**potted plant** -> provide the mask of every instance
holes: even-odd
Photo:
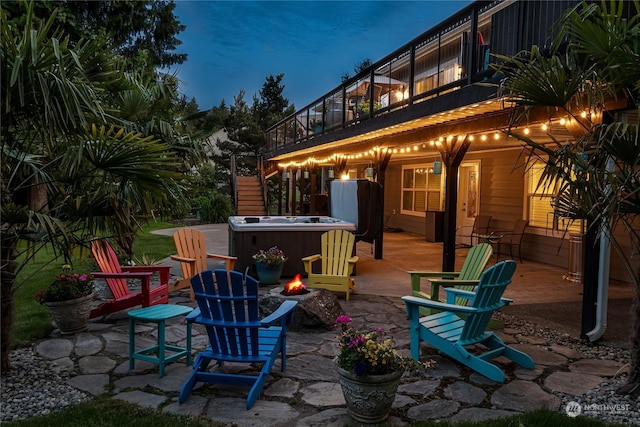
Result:
[[[414,372],[424,372],[424,369],[434,365],[435,361],[419,362],[409,357],[402,357],[395,348],[393,340],[387,336],[385,332],[379,328],[369,332],[360,331],[351,327],[352,318],[342,315],[337,318],[336,322],[341,328],[341,332],[337,337],[339,348],[339,354],[334,360],[339,376],[339,381],[341,385],[349,414],[355,421],[365,423],[381,423],[387,419],[402,375],[407,370]]]
[[[270,285],[278,283],[283,270],[284,264],[288,258],[283,251],[276,246],[274,246],[266,250],[260,250],[252,256],[256,266],[256,270],[260,283],[266,285]]]
[[[65,265],[61,274],[56,277],[48,287],[39,291],[35,295],[35,299],[40,303],[47,306],[56,325],[62,334],[73,334],[87,329],[93,296],[93,278],[90,274],[80,273],[72,273],[70,265]]]

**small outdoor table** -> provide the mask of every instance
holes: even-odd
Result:
[[[190,313],[194,309],[185,306],[170,304],[160,304],[152,306],[129,311],[129,369],[134,369],[135,365],[135,359],[142,360],[159,365],[159,376],[163,377],[165,373],[165,364],[186,356],[186,364],[191,366],[191,340],[192,334],[190,321],[187,324],[187,329],[186,348],[174,345],[165,344],[165,321],[172,318]],[[158,323],[157,344],[140,350],[135,351],[135,321],[137,320],[148,322]],[[167,351],[174,353],[167,356]]]

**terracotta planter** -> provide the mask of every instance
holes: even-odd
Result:
[[[256,262],[256,270],[259,280],[260,284],[265,285],[273,285],[278,283],[282,274],[284,266],[284,263],[277,265],[268,265],[260,262]]]
[[[349,414],[355,421],[363,423],[372,424],[381,423],[387,419],[392,405],[395,399],[399,382],[404,370],[399,370],[390,374],[376,375],[366,375],[358,376],[341,368],[336,363],[336,368],[339,375],[339,381],[341,385]]]
[[[48,308],[51,314],[52,319],[62,334],[74,334],[86,330],[88,325],[92,302],[94,295],[92,294],[87,296],[71,300],[59,302],[46,302],[44,303]]]

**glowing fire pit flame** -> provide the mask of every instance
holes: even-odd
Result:
[[[304,294],[308,292],[304,283],[302,283],[300,274],[296,274],[292,280],[286,284],[282,293],[285,295],[297,295]]]

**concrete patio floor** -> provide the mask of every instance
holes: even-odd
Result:
[[[582,305],[582,285],[565,280],[569,270],[525,260],[518,267],[513,280],[505,292],[505,296],[514,300],[512,305],[503,309],[504,313],[560,330],[574,336],[580,336]],[[408,270],[441,271],[442,263],[442,243],[429,243],[424,240],[424,236],[406,232],[384,233],[383,248],[383,259],[374,260],[373,245],[365,242],[357,242],[356,249],[359,260],[357,264],[356,293],[351,297],[356,299],[358,294],[398,297],[411,294]],[[603,340],[618,344],[628,342],[630,312],[634,291],[630,284],[611,282],[609,288],[609,305],[606,330]],[[193,227],[204,232],[207,240],[207,251],[211,253],[228,254],[228,224],[208,224]],[[467,253],[467,249],[456,249],[456,270],[462,266]],[[172,274],[181,275],[180,266],[168,258],[165,262],[173,264]],[[164,235],[172,235],[175,229],[166,229],[155,232]],[[489,266],[496,262],[495,255],[489,262]]]

